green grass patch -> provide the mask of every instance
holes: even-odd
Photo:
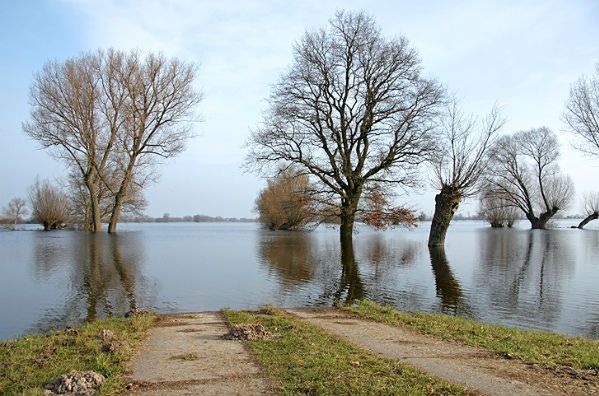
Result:
[[[75,370],[80,371],[92,370],[107,377],[100,390],[101,395],[113,394],[123,389],[122,377],[134,349],[146,337],[147,331],[156,320],[156,315],[144,315],[127,318],[113,318],[86,323],[76,332],[59,331],[43,335],[33,335],[25,336],[17,340],[0,343],[0,395],[43,395],[43,386],[59,375]],[[101,352],[102,344],[101,334],[103,329],[111,330],[114,334],[114,340],[119,341],[119,348],[113,353]]]
[[[389,306],[382,306],[370,301],[365,300],[360,302],[357,306],[342,308],[346,310],[377,321],[401,326],[446,339],[458,341],[467,345],[485,348],[494,351],[502,356],[511,357],[530,363],[536,363],[551,366],[565,366],[577,369],[599,369],[599,342],[581,337],[574,337],[548,332],[516,329],[498,325],[481,323],[474,320],[440,314],[420,313],[409,314],[398,311]]]
[[[285,395],[336,395],[341,394],[362,395],[385,394],[426,395],[436,394],[447,395],[464,394],[464,389],[427,375],[413,368],[365,351],[329,334],[321,329],[297,319],[276,308],[268,308],[255,312],[223,310],[231,325],[248,324],[261,324],[269,331],[280,336],[267,340],[249,341],[249,345],[265,368],[267,374],[280,392]]]

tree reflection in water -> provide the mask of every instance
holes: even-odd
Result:
[[[462,300],[462,290],[459,283],[453,274],[448,261],[444,246],[429,247],[430,260],[435,280],[436,294],[441,300],[441,312],[457,314],[461,307],[463,307]]]
[[[137,306],[136,287],[141,280],[140,266],[142,249],[141,242],[138,237],[132,234],[115,235],[79,233],[75,235],[68,235],[70,244],[48,244],[46,239],[39,238],[39,251],[45,253],[36,255],[37,272],[43,272],[49,268],[59,268],[64,271],[70,271],[68,282],[64,286],[66,295],[63,307],[54,307],[47,311],[40,320],[35,329],[44,330],[66,325],[73,325],[83,320],[88,321],[114,315],[121,315]],[[61,249],[61,253],[48,250]]]
[[[366,296],[363,283],[361,279],[357,263],[355,257],[353,242],[350,238],[341,240],[341,274],[339,283],[337,289],[334,293],[334,305],[345,305],[350,304],[355,301],[363,299]]]

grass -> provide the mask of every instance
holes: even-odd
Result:
[[[107,377],[98,394],[104,395],[113,394],[123,389],[122,377],[134,349],[146,336],[146,332],[154,322],[157,316],[145,315],[128,318],[113,318],[91,322],[83,325],[78,331],[69,333],[61,331],[43,335],[25,336],[17,340],[0,343],[0,395],[43,395],[43,386],[59,375],[67,373],[72,370],[83,371],[92,370]],[[101,334],[103,329],[111,330],[114,334],[114,339],[123,344],[113,354],[100,352],[102,345]]]
[[[267,308],[256,312],[223,310],[225,315],[231,325],[254,323],[262,324],[267,330],[280,336],[269,340],[249,341],[249,345],[265,368],[267,374],[281,393],[285,395],[304,395],[308,394],[331,395],[343,394],[360,395],[386,394],[427,395],[435,394],[452,395],[464,393],[464,389],[427,375],[410,367],[362,350],[311,325],[294,318],[283,311],[273,308]]]
[[[535,363],[550,366],[564,366],[576,369],[599,369],[599,342],[581,337],[574,337],[548,332],[516,329],[498,325],[481,323],[473,320],[439,314],[419,313],[408,314],[396,310],[389,306],[382,306],[370,301],[362,301],[356,306],[343,308],[346,310],[377,321],[389,323],[447,339],[461,342],[467,345],[489,349],[505,357],[516,358],[529,363]]]

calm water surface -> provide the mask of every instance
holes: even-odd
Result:
[[[424,223],[416,230],[397,229],[379,233],[360,226],[354,238],[353,250],[340,252],[337,229],[322,227],[308,234],[263,231],[255,224],[123,224],[119,236],[97,235],[67,231],[46,233],[36,231],[0,232],[0,339],[12,338],[24,333],[75,324],[83,320],[125,313],[133,307],[146,307],[163,312],[215,310],[225,307],[248,308],[269,304],[285,307],[324,306],[365,298],[393,305],[400,309],[441,312],[519,327],[544,329],[599,338],[599,230],[556,229],[549,231],[531,231],[526,229],[494,230],[479,222],[454,222],[449,232],[445,249],[429,250],[426,244],[429,223]],[[558,224],[565,227],[577,222],[569,221]]]

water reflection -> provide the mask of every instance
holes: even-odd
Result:
[[[317,256],[312,245],[311,235],[306,233],[295,233],[277,234],[271,235],[263,233],[259,245],[259,254],[261,261],[269,264],[267,268],[269,272],[275,271],[283,287],[288,290],[297,285],[308,282],[313,278],[317,260]]]
[[[490,304],[501,307],[502,314],[507,318],[513,318],[515,324],[524,325],[532,318],[541,317],[547,329],[560,318],[564,294],[564,283],[572,276],[575,260],[571,248],[572,242],[570,238],[576,235],[561,231],[550,232],[541,230],[527,231],[516,230],[502,231],[491,230],[481,234],[481,264],[476,273],[477,283],[485,292]]]
[[[355,257],[353,242],[351,239],[349,240],[342,241],[341,246],[341,274],[337,289],[334,294],[334,305],[346,305],[365,297],[365,292],[363,283],[360,277],[359,269]]]
[[[89,234],[80,233],[73,238],[68,239],[67,245],[50,242],[45,238],[38,238],[36,249],[36,273],[50,275],[53,271],[68,271],[68,284],[64,284],[62,288],[66,295],[63,306],[51,307],[46,311],[36,327],[43,330],[74,323],[123,314],[137,306],[136,288],[142,279],[140,264],[143,260],[143,250],[138,237],[134,234],[117,235]],[[72,252],[70,257],[66,252]]]
[[[455,222],[445,250],[427,249],[427,225],[412,231],[396,230],[381,232],[362,230],[354,236],[353,242],[342,249],[336,229],[321,228],[309,233],[265,232],[254,224],[125,225],[118,236],[62,231],[54,233],[30,232],[0,233],[0,301],[0,338],[12,337],[35,328],[45,329],[58,325],[74,325],[79,321],[124,313],[137,306],[167,311],[217,310],[225,306],[242,309],[268,304],[284,306],[326,306],[349,303],[361,298],[367,298],[408,311],[430,311],[475,317],[483,321],[553,330],[599,338],[599,296],[596,286],[599,282],[599,232],[563,229],[538,231],[520,229],[496,230],[470,222]]]
[[[459,283],[452,273],[445,251],[445,247],[429,247],[429,253],[435,281],[436,294],[440,298],[442,307],[442,312],[455,314],[458,312],[458,308],[463,306],[462,301],[462,290]]]

